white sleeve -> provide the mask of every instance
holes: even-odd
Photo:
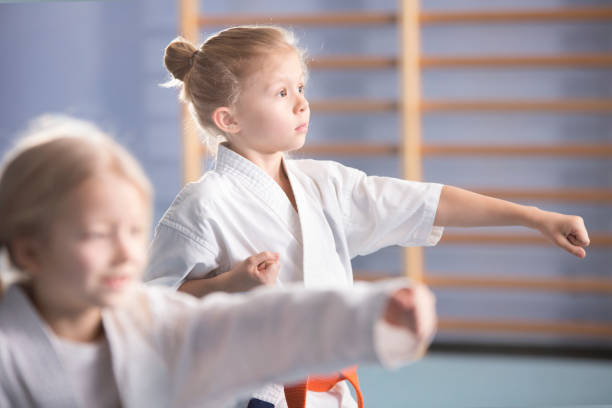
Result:
[[[218,268],[218,251],[207,242],[200,238],[194,233],[178,224],[163,220],[156,229],[154,237],[149,249],[149,262],[143,279],[148,283],[168,286],[176,288],[188,277],[193,278],[202,278]],[[210,236],[215,237],[211,231]]]
[[[357,284],[352,290],[306,289],[299,286],[289,286],[282,289],[267,287],[236,295],[216,293],[199,300],[179,294],[159,309],[166,327],[159,327],[164,353],[168,357],[171,378],[176,378],[176,406],[191,406],[197,402],[201,405],[216,406],[224,401],[245,395],[262,385],[275,382],[288,383],[298,380],[314,372],[331,372],[354,364],[378,362],[378,357],[374,343],[374,325],[381,315],[391,291],[409,285],[405,280],[368,284]]]
[[[15,364],[14,356],[11,355],[9,344],[5,342],[2,331],[0,329],[0,374],[0,407],[11,407],[34,406],[35,400],[22,377],[23,377],[19,366]],[[31,370],[39,370],[36,372],[41,372],[40,367],[32,367]],[[20,344],[16,347],[20,348],[24,345]],[[41,379],[42,383],[46,380]]]
[[[8,407],[12,406],[9,400],[9,398],[7,394],[7,390],[6,392],[3,385],[0,381],[0,406],[3,407]]]
[[[10,403],[9,392],[10,387],[4,382],[8,383],[9,379],[8,370],[5,369],[4,364],[6,357],[4,356],[5,352],[2,342],[0,338],[0,368],[2,368],[2,376],[0,376],[0,407],[7,407],[14,406]]]
[[[340,206],[344,215],[344,222],[350,256],[365,255],[384,247],[393,245],[408,246],[431,246],[437,244],[443,233],[443,227],[437,227],[433,225],[443,185],[435,183],[423,183],[387,177],[369,176],[358,170],[339,165],[335,170],[342,181],[338,182]]]

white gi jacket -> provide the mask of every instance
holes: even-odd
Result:
[[[297,213],[281,187],[260,168],[248,160],[220,144],[214,169],[205,173],[198,182],[188,184],[178,195],[159,223],[150,249],[151,260],[144,280],[177,288],[186,279],[210,277],[227,271],[247,257],[266,250],[280,253],[279,283],[303,282],[306,287],[349,287],[353,282],[351,259],[356,256],[368,254],[390,245],[414,246],[437,244],[444,229],[433,225],[442,185],[407,181],[394,178],[369,176],[361,171],[331,161],[309,160],[283,160],[295,196]],[[266,389],[255,397],[282,407],[284,402],[283,387],[277,386]],[[345,386],[345,395],[350,396]]]
[[[103,311],[103,322],[111,352],[113,370],[123,408],[224,407],[269,381],[296,381],[311,372],[329,372],[359,362],[375,362],[380,355],[382,363],[393,363],[377,343],[374,327],[384,308],[390,291],[406,286],[406,282],[393,281],[373,286],[360,285],[354,292],[323,290],[306,291],[295,287],[286,290],[264,288],[239,295],[215,294],[199,299],[164,288],[136,287],[127,304]],[[19,285],[12,285],[0,299],[0,407],[21,407],[75,408],[78,404],[68,374],[47,334],[44,323]],[[321,319],[310,319],[312,313],[325,317]],[[403,361],[407,355],[398,355]]]

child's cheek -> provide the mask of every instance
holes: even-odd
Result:
[[[85,272],[93,272],[100,269],[104,269],[108,265],[112,264],[112,253],[109,249],[109,246],[101,242],[96,243],[90,243],[79,248],[76,258],[80,268]]]

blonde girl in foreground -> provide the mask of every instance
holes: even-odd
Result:
[[[0,248],[24,277],[0,292],[0,407],[188,407],[223,407],[268,381],[295,381],[310,371],[321,372],[360,362],[380,362],[392,366],[407,361],[430,341],[436,322],[432,296],[426,288],[399,281],[361,287],[354,291],[289,289],[279,290],[264,289],[241,295],[218,294],[202,300],[164,288],[145,288],[139,282],[145,259],[151,211],[151,190],[148,180],[135,160],[117,144],[87,123],[54,119],[20,142],[6,157],[0,176]],[[263,253],[247,259],[238,266],[246,273],[274,274],[279,265],[273,254]],[[383,323],[394,328],[396,337],[385,336],[378,327]]]
[[[353,282],[351,259],[391,245],[413,246],[436,245],[446,226],[521,225],[535,229],[564,249],[579,257],[584,257],[589,238],[582,219],[515,204],[448,186],[382,177],[368,177],[362,172],[331,161],[285,159],[284,154],[302,147],[308,130],[310,112],[305,90],[307,73],[302,53],[289,32],[277,27],[231,27],[212,36],[198,48],[180,38],[167,45],[164,61],[201,128],[211,137],[222,136],[228,141],[219,146],[215,168],[182,190],[157,227],[147,280],[173,286],[197,296],[220,290],[230,292],[247,290],[261,284],[301,282],[307,287],[350,287]],[[269,385],[240,406],[329,408],[363,406],[355,370],[349,369],[325,378],[312,378],[292,386]],[[238,266],[245,257],[266,250],[279,253],[280,271],[251,274]],[[356,388],[357,404],[352,398],[345,378]],[[280,321],[273,329],[280,338],[285,330]],[[323,319],[325,314],[311,314],[309,319]]]

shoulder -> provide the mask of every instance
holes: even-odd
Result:
[[[357,180],[365,176],[365,173],[360,170],[346,166],[338,162],[329,160],[299,159],[287,160],[296,177],[302,175],[307,177],[320,186],[327,185],[340,189],[344,186],[352,184]]]
[[[215,218],[215,214],[223,201],[227,199],[227,180],[221,175],[213,171],[204,174],[198,181],[189,183],[182,188],[162,217],[160,221],[160,225],[165,225],[171,228],[181,230],[189,230],[197,233],[201,229],[206,229],[206,225],[210,220]]]
[[[221,175],[212,171],[206,173],[197,181],[186,184],[177,195],[169,208],[164,215],[163,219],[176,219],[187,213],[188,214],[200,215],[217,202],[216,198],[223,189],[223,181]]]
[[[163,259],[182,259],[187,253],[192,254],[187,258],[195,260],[201,260],[201,250],[206,249],[207,255],[215,255],[219,253],[218,243],[224,232],[219,226],[219,220],[228,214],[227,203],[235,201],[236,196],[232,186],[234,181],[224,175],[210,170],[201,177],[198,181],[190,183],[183,187],[157,224],[150,249],[152,256],[152,264]],[[163,265],[165,269],[168,265]]]
[[[27,330],[31,331],[33,327],[39,326],[39,320],[33,306],[21,285],[17,283],[12,283],[0,296],[0,323],[0,342],[6,342],[17,333]]]

